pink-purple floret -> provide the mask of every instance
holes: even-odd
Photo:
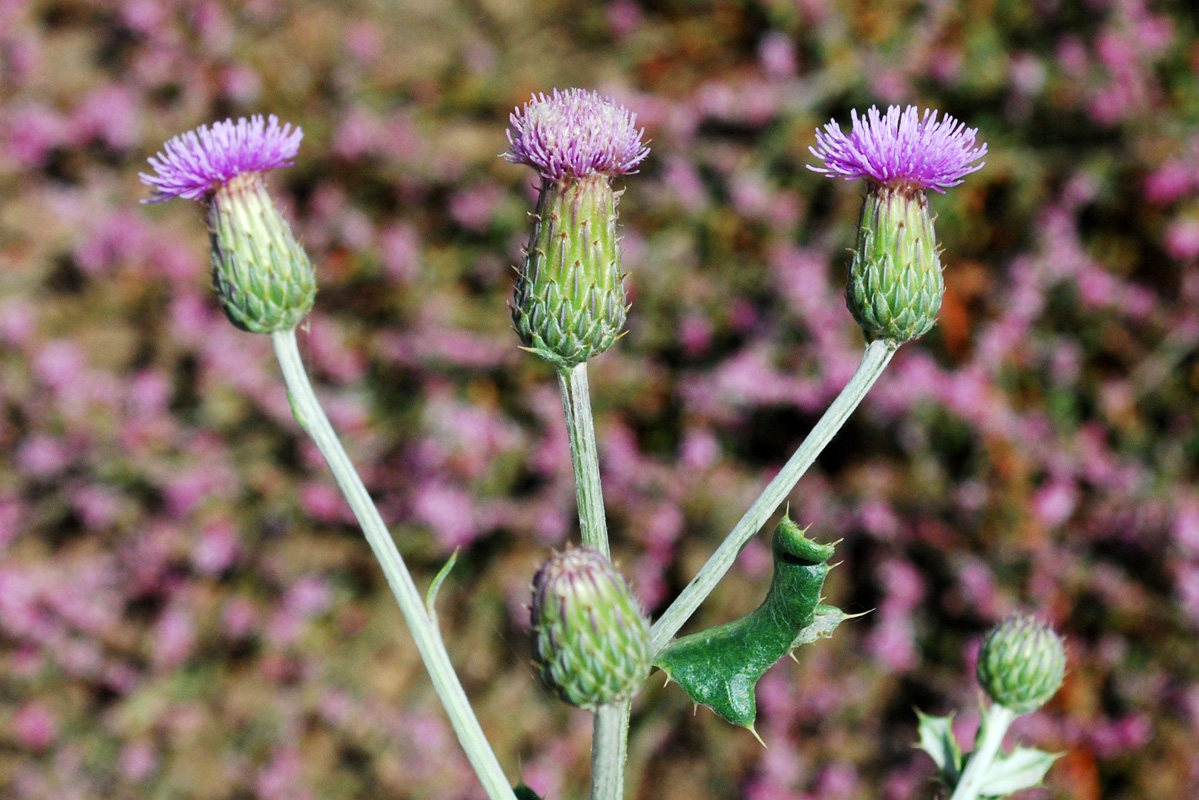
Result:
[[[303,136],[302,130],[288,123],[281,126],[277,117],[256,115],[249,118],[229,119],[209,126],[204,125],[168,140],[157,155],[148,159],[155,174],[140,173],[141,181],[153,189],[153,196],[142,202],[159,202],[178,197],[200,201],[211,191],[238,175],[288,166],[292,164]]]
[[[902,110],[897,106],[890,106],[885,115],[872,106],[863,117],[852,111],[852,130],[845,134],[835,120],[816,131],[816,145],[810,148],[811,153],[825,162],[823,167],[808,167],[829,177],[863,178],[882,185],[913,184],[940,192],[961,183],[964,176],[981,168],[985,162],[974,163],[988,152],[986,144],[976,144],[978,131],[945,114],[938,120],[936,111],[926,110],[921,114],[914,105]]]
[[[560,181],[565,178],[577,179],[597,174],[612,176],[632,174],[650,150],[642,141],[644,130],[636,127],[636,115],[611,99],[590,91],[580,89],[556,90],[550,96],[540,94],[510,115],[511,126],[507,134],[511,149],[504,155],[509,161],[533,166],[544,178]]]

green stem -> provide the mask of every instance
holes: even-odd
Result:
[[[457,736],[490,800],[515,800],[515,794],[484,734],[455,672],[437,627],[426,611],[422,598],[388,530],[317,399],[303,365],[293,330],[270,334],[287,387],[294,415],[301,426],[312,438],[328,464],[338,485],[356,517],[397,601]]]
[[[978,800],[980,785],[986,776],[994,759],[1000,751],[1005,734],[1018,714],[999,704],[992,704],[988,712],[983,715],[977,736],[975,750],[969,757],[964,770],[950,800]]]
[[[593,720],[593,735],[591,769],[591,800],[619,800],[623,797],[624,785],[624,770],[627,757],[628,730],[631,704],[629,700],[602,706],[596,710]]]
[[[594,423],[590,401],[586,364],[582,363],[570,369],[558,371],[564,413],[567,425],[575,479],[581,538],[584,545],[594,548],[610,559],[610,552],[603,500]],[[623,797],[630,703],[624,701],[600,707],[594,714],[591,771],[591,800],[619,800]]]
[[[869,344],[855,373],[800,446],[688,585],[651,628],[651,646],[655,655],[666,646],[732,566],[744,545],[757,533],[861,402],[890,361],[898,345],[881,339]]]
[[[591,547],[610,557],[608,538],[599,468],[595,431],[590,401],[586,363],[581,363],[571,369],[558,371],[564,413],[567,425],[575,479],[581,538],[584,545]]]

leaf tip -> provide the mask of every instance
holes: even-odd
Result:
[[[768,749],[768,745],[764,741],[758,733],[753,723],[743,726],[750,732],[764,749]]]

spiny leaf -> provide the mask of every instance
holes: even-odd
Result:
[[[864,616],[866,612],[855,614],[848,614],[836,607],[819,602],[815,608],[812,622],[798,632],[791,645],[791,651],[801,646],[813,643],[820,639],[831,637],[837,627],[845,620]]]
[[[1040,785],[1050,767],[1062,754],[1052,754],[1033,748],[1017,747],[1009,754],[999,754],[991,764],[979,787],[979,797],[1005,797],[1016,792]]]
[[[925,752],[933,759],[940,771],[943,782],[949,787],[954,787],[960,777],[962,766],[962,756],[960,748],[952,730],[952,715],[943,717],[926,715],[917,709],[919,724],[918,728],[920,739],[917,747]]]
[[[681,638],[664,649],[653,663],[680,685],[695,702],[708,706],[729,722],[752,730],[756,716],[755,686],[763,673],[795,647],[831,635],[833,629],[847,616],[834,607],[819,604],[821,590],[829,568],[827,562],[833,553],[833,547],[810,541],[789,517],[784,516],[773,533],[774,574],[769,591],[759,607],[741,619]]]

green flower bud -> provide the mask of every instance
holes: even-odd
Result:
[[[1014,616],[998,625],[989,633],[980,650],[977,672],[978,680],[993,702],[1021,714],[1036,710],[1052,698],[1062,684],[1066,662],[1063,642],[1049,626],[1029,616]]]
[[[215,189],[208,205],[213,283],[223,309],[230,321],[241,329],[257,333],[269,333],[293,329],[313,307],[316,290],[316,282],[311,262],[268,193],[260,172],[238,174]]]
[[[944,286],[936,237],[924,190],[918,186],[902,183],[897,185],[872,185],[862,205],[856,248],[851,264],[846,294],[850,311],[869,339],[884,339],[898,344],[923,335],[934,325],[942,301]]]
[[[616,229],[618,195],[605,174],[594,174],[583,178],[543,179],[534,220],[534,227],[523,265],[518,271],[512,311],[513,322],[524,346],[559,367],[570,368],[608,349],[623,332],[627,309]]]
[[[580,547],[553,554],[536,573],[533,584],[532,616],[534,660],[544,681],[563,701],[580,708],[590,709],[632,696],[648,674],[651,662],[648,624],[622,575],[602,554],[592,548]]]

